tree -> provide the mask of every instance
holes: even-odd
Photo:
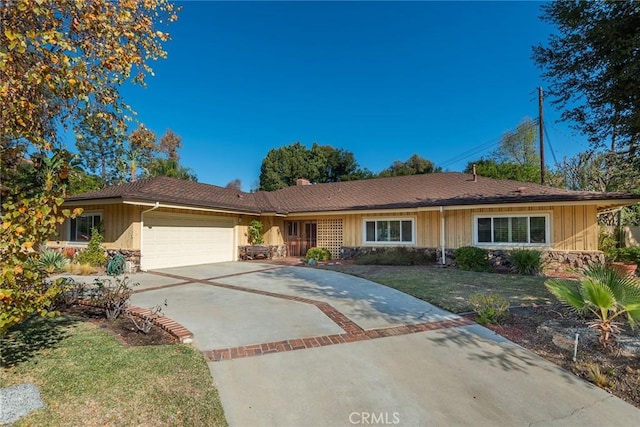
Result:
[[[123,154],[123,145],[124,133],[121,128],[122,124],[118,122],[117,118],[111,113],[98,112],[94,115],[88,115],[82,118],[82,120],[76,127],[76,145],[80,161],[85,168],[89,171],[100,176],[103,186],[115,180],[117,172],[117,161]]]
[[[97,0],[88,3],[77,1],[51,0],[44,5],[30,0],[15,0],[0,3],[0,69],[2,76],[0,83],[0,105],[3,119],[0,123],[0,136],[9,140],[26,140],[38,149],[51,147],[56,142],[60,123],[80,122],[82,118],[100,111],[112,111],[124,123],[124,113],[128,108],[119,95],[119,86],[126,81],[144,84],[145,76],[152,71],[148,61],[166,57],[161,43],[169,39],[168,34],[156,28],[159,22],[175,21],[176,17],[173,5],[164,0],[148,0],[144,2]]]
[[[182,138],[169,129],[167,129],[165,133],[161,138],[157,151],[166,154],[169,160],[179,161],[180,157],[178,153],[178,149],[182,148]]]
[[[489,157],[467,163],[464,173],[472,173],[474,168],[479,175],[497,179],[506,179],[524,182],[540,183],[540,159],[537,148],[537,123],[529,118],[524,118],[514,130],[509,130],[503,134],[497,149],[491,153]]]
[[[30,0],[0,1],[0,117],[0,144],[2,151],[0,168],[3,180],[2,187],[2,219],[0,253],[0,335],[32,313],[47,314],[58,295],[64,290],[59,281],[47,284],[43,280],[45,273],[37,267],[38,252],[33,249],[48,239],[65,219],[78,214],[61,208],[69,174],[69,158],[64,150],[58,150],[60,128],[73,127],[100,114],[112,114],[111,126],[114,131],[123,131],[129,108],[120,97],[119,87],[126,81],[144,84],[145,76],[151,72],[150,61],[166,56],[161,44],[170,37],[158,27],[158,23],[174,21],[176,17],[173,5],[164,0],[127,1],[95,0],[90,2],[59,0],[43,2]],[[40,179],[28,187],[19,182],[21,168],[31,162]]]
[[[259,190],[271,191],[295,185],[298,178],[305,178],[315,183],[321,183],[345,181],[364,178],[372,175],[370,171],[360,169],[353,154],[346,150],[334,148],[330,146],[321,146],[315,142],[310,150],[299,142],[290,145],[270,150],[261,165],[260,182]]]
[[[638,87],[638,77],[640,70],[640,3],[633,1],[618,1],[590,2],[573,0],[554,2],[542,6],[543,20],[556,26],[558,32],[549,36],[547,46],[539,45],[533,48],[533,59],[543,71],[543,76],[551,83],[547,91],[553,98],[553,103],[562,110],[561,119],[570,122],[575,129],[588,137],[594,148],[604,147],[608,140],[610,152],[623,152],[628,161],[635,156],[640,135],[640,91]]]
[[[539,168],[540,162],[540,157],[538,151],[538,146],[537,135],[538,131],[536,122],[529,118],[524,118],[517,126],[515,130],[505,132],[502,136],[498,149],[490,156],[501,163],[512,163],[519,166],[534,166]]]
[[[382,171],[379,175],[381,177],[401,176],[423,174],[442,171],[440,168],[436,168],[434,163],[414,153],[406,162],[398,161],[393,162],[390,167]]]
[[[225,188],[229,189],[233,189],[239,191],[243,190],[242,189],[242,183],[240,179],[237,178],[231,181],[226,184]]]
[[[290,145],[277,148],[271,149],[263,160],[261,165],[260,180],[260,190],[271,191],[295,185],[298,178],[303,178],[312,179],[316,174],[317,169],[310,161],[310,154],[308,149],[298,141]]]
[[[336,182],[352,180],[354,176],[359,170],[354,154],[344,149],[336,149],[330,146],[321,146],[316,143],[313,143],[310,154],[310,160],[315,168],[314,174],[309,176],[313,181],[323,183],[332,182]]]
[[[148,174],[150,164],[154,161],[156,149],[156,137],[155,133],[148,129],[142,124],[138,128],[131,133],[128,138],[128,147],[124,149],[124,155],[120,158],[122,173],[126,167],[129,172],[129,180],[132,182],[136,180],[139,174],[138,168],[142,169],[142,174]]]
[[[155,157],[151,162],[146,170],[149,176],[164,176],[197,182],[197,177],[192,169],[180,165],[177,160],[167,159],[159,157]]]

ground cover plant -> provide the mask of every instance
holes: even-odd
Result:
[[[159,330],[147,335],[132,331],[127,318],[123,317],[113,322],[107,321],[101,311],[87,312],[79,307],[56,318],[33,317],[12,329],[0,341],[0,388],[27,382],[36,383],[47,406],[18,421],[15,426],[41,425],[54,426],[82,425],[87,426],[120,425],[143,425],[166,426],[184,425],[227,426],[226,419],[208,368],[202,355],[191,346],[179,344]]]

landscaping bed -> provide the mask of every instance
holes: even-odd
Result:
[[[227,426],[224,412],[207,365],[202,355],[193,346],[176,343],[176,339],[155,325],[148,334],[133,331],[135,327],[124,316],[112,322],[105,320],[103,312],[91,307],[74,306],[53,318],[33,317],[14,328],[0,340],[0,388],[27,383],[34,384],[39,388],[45,407],[17,421],[16,426],[38,425],[59,426],[75,425],[94,426],[154,425],[159,426],[192,425]]]
[[[92,323],[100,328],[108,331],[119,341],[124,345],[131,346],[138,346],[161,345],[174,344],[178,342],[177,338],[156,325],[152,326],[148,333],[143,333],[137,329],[135,325],[126,315],[122,315],[117,319],[113,321],[107,320],[102,309],[95,307],[80,305],[74,305],[62,310],[64,314],[76,316],[86,320]]]
[[[399,290],[440,307],[462,315],[472,320],[476,319],[475,313],[469,314],[471,310],[470,297],[474,294],[496,293],[504,296],[512,307],[508,317],[499,324],[486,326],[497,333],[582,378],[595,384],[635,406],[640,408],[640,334],[627,326],[623,327],[621,343],[610,352],[603,351],[598,345],[596,332],[586,327],[587,321],[559,303],[543,285],[547,277],[472,272],[432,265],[408,266],[353,265],[323,265],[327,269],[353,275],[371,280]],[[579,334],[577,360],[573,362],[573,349],[576,330]],[[575,275],[564,275],[568,280]]]
[[[498,325],[484,325],[500,335],[526,348],[544,358],[586,380],[593,383],[635,406],[640,408],[640,336],[637,331],[633,331],[627,326],[623,329],[621,342],[610,352],[603,351],[598,345],[596,332],[585,327],[586,321],[558,303],[543,307],[531,307],[511,309],[509,317]],[[575,331],[579,332],[577,357],[575,363],[573,359]],[[476,315],[468,315],[473,320]]]

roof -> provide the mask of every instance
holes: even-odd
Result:
[[[115,199],[124,202],[140,202],[153,203],[157,202],[182,206],[247,212],[257,214],[262,212],[257,203],[255,195],[232,189],[175,178],[159,176],[148,178],[89,192],[79,194],[66,198],[66,202],[93,201],[108,199]]]
[[[439,173],[309,185],[294,186],[271,192],[245,193],[241,191],[167,177],[155,177],[68,197],[67,202],[116,198],[124,201],[155,202],[196,207],[240,211],[250,213],[302,213],[356,210],[420,208],[424,207],[547,202],[616,201],[631,204],[640,201],[640,195],[625,193],[613,193],[572,191],[534,184],[507,180],[500,180],[478,176],[474,181],[473,175],[454,172]]]

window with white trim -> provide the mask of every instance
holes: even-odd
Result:
[[[476,216],[474,225],[475,231],[474,239],[476,244],[481,245],[535,245],[542,246],[550,244],[549,229],[549,215],[545,214],[536,214],[534,215],[508,215],[486,216]]]
[[[102,221],[102,213],[84,213],[70,220],[70,237],[69,241],[76,242],[82,242],[89,241],[91,237],[92,228],[99,228],[100,224]]]
[[[414,233],[414,219],[410,218],[406,218],[398,219],[392,218],[390,219],[370,219],[364,220],[364,243],[383,243],[406,244],[411,244],[415,243]]]

